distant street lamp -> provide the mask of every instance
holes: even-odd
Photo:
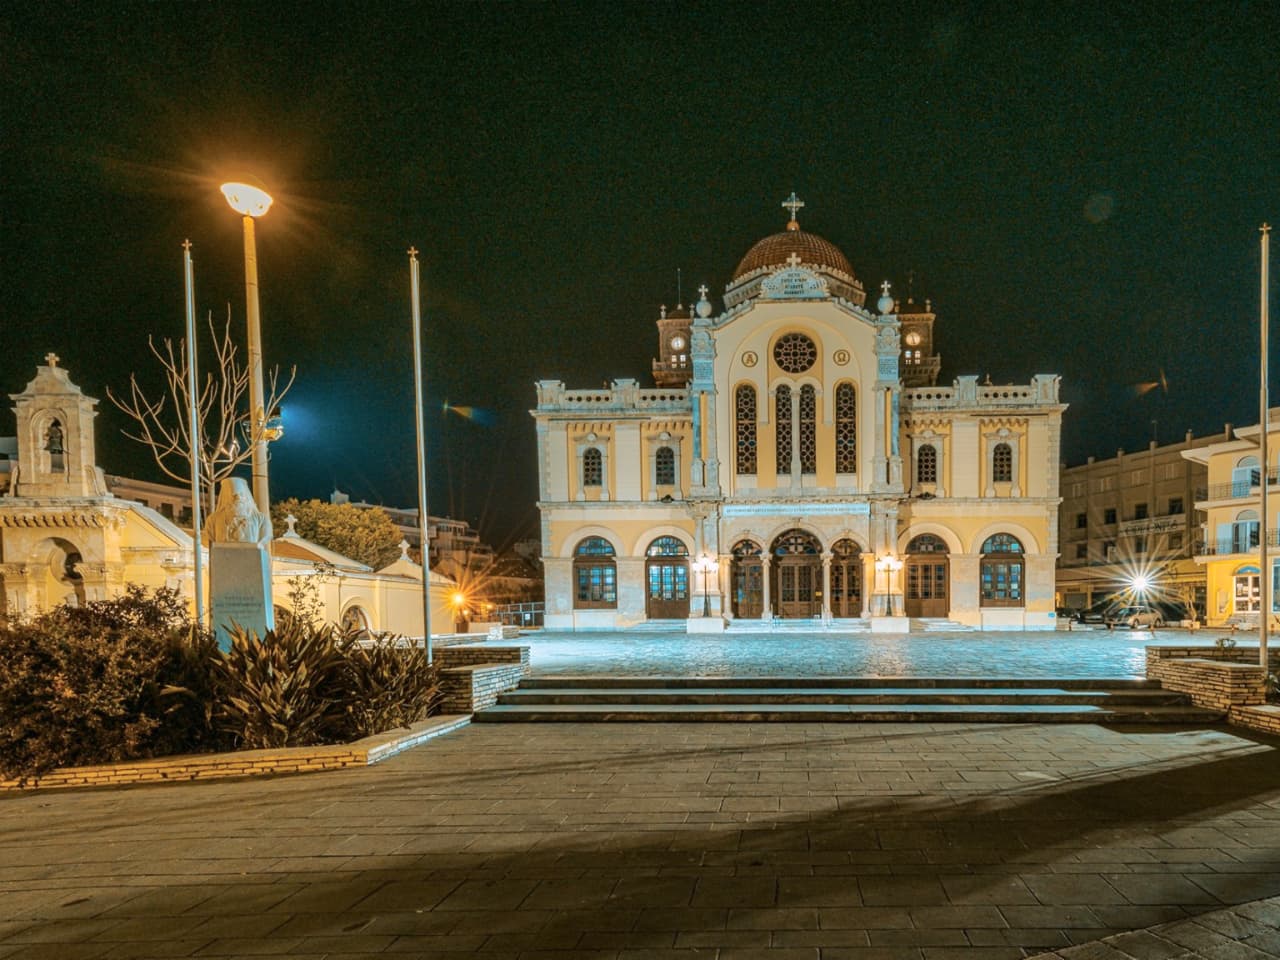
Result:
[[[221,190],[232,209],[243,215],[248,355],[250,375],[250,441],[252,445],[252,490],[257,507],[265,515],[270,515],[267,455],[266,417],[264,407],[264,389],[254,219],[265,214],[272,204],[273,198],[261,188],[241,182],[229,182],[222,185]]]
[[[708,554],[703,554],[693,565],[696,570],[702,573],[703,579],[704,607],[702,617],[711,617],[709,594],[709,577],[718,570],[718,561]]]

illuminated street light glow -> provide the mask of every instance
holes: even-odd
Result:
[[[262,189],[253,185],[241,182],[229,182],[223,184],[220,188],[231,208],[242,215],[252,217],[259,217],[265,214],[274,202],[272,196]]]

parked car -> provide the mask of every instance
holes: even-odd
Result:
[[[1112,598],[1094,604],[1077,613],[1074,618],[1076,622],[1084,624],[1091,623],[1107,623],[1107,618],[1125,604]]]
[[[1106,617],[1107,626],[1127,626],[1131,629],[1136,629],[1140,627],[1161,627],[1165,623],[1162,614],[1151,606],[1143,605],[1131,605],[1118,608]]]

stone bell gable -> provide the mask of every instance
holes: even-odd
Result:
[[[96,462],[93,425],[98,401],[85,395],[69,378],[67,371],[58,365],[58,355],[51,353],[45,356],[46,363],[37,367],[36,375],[23,392],[11,395],[17,422],[17,474],[11,478],[10,495],[27,498],[97,497],[107,495],[105,479]]]

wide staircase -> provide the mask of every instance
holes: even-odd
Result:
[[[1194,706],[1185,695],[1162,690],[1158,682],[1140,679],[1090,680],[987,679],[755,678],[721,678],[565,677],[544,676],[523,679],[518,688],[500,695],[496,704],[476,712],[473,722],[954,722],[1154,724],[1200,724],[1221,722],[1223,713]]]

